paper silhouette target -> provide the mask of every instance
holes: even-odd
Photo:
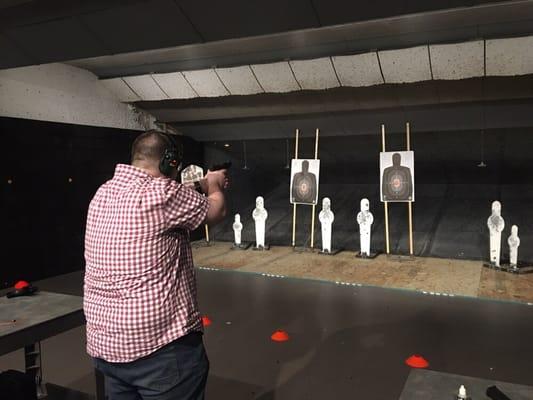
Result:
[[[316,205],[318,200],[318,196],[320,160],[310,159],[312,160],[302,159],[293,159],[291,165],[290,203],[295,204],[299,204]]]
[[[380,176],[381,202],[415,202],[414,185],[414,151],[399,151],[397,152],[380,152]]]

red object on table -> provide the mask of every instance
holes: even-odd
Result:
[[[16,289],[22,289],[30,286],[30,285],[27,281],[21,280],[14,285],[15,290]]]
[[[409,366],[413,368],[427,368],[429,365],[428,361],[423,357],[420,355],[413,355],[411,356],[405,360],[405,363]]]
[[[287,341],[289,340],[289,336],[287,332],[279,330],[277,331],[276,331],[271,335],[271,339],[274,341],[281,342]]]

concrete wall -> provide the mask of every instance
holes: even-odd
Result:
[[[95,75],[83,69],[64,64],[55,63],[42,65],[4,70],[0,71],[0,116],[94,126],[138,130],[144,130],[154,127],[154,118],[145,112],[138,110],[127,104],[123,103],[101,83]]]

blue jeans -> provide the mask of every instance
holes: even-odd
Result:
[[[101,359],[94,358],[95,367],[105,375],[106,390],[109,400],[203,400],[209,367],[209,362],[202,342],[202,332],[193,332],[172,342],[146,357],[127,363],[111,363]]]

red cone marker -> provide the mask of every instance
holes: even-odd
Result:
[[[210,317],[204,316],[203,315],[202,320],[203,326],[206,327],[212,324],[212,321],[208,318]]]
[[[279,330],[277,331],[276,331],[271,335],[271,339],[274,341],[279,342],[284,342],[289,340],[289,336],[287,332]]]
[[[427,368],[429,365],[428,361],[424,359],[425,358],[420,355],[413,355],[411,356],[405,360],[405,363],[409,366],[413,368]]]

